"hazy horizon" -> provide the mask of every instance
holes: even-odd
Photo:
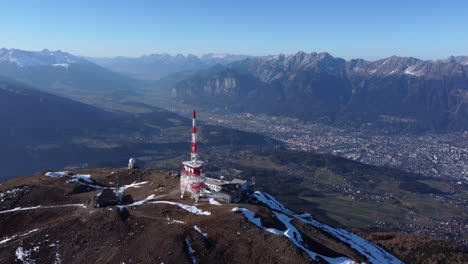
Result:
[[[266,1],[246,1],[224,2],[213,1],[193,2],[176,1],[166,2],[140,1],[136,2],[120,1],[92,1],[66,2],[53,0],[43,1],[30,1],[20,0],[8,3],[7,11],[0,17],[2,44],[7,47],[26,50],[59,49],[81,56],[96,57],[113,57],[117,56],[134,57],[153,53],[184,54],[188,53],[198,55],[210,53],[220,54],[224,53],[253,55],[258,56],[295,53],[301,50],[308,52],[328,52],[334,56],[347,59],[358,58],[374,60],[394,55],[426,59],[437,59],[468,54],[468,6],[468,1],[416,1],[408,2],[400,0],[389,2],[361,1],[357,2],[341,1],[316,2],[296,1],[285,3]]]
[[[14,49],[26,51],[36,52],[40,52],[44,50],[55,51],[60,51],[68,53],[85,58],[108,58],[110,59],[119,57],[132,58],[140,58],[146,56],[154,55],[158,54],[159,55],[166,54],[172,56],[182,55],[184,56],[193,55],[199,57],[212,54],[215,55],[231,55],[248,56],[255,57],[283,55],[293,55],[299,52],[314,53],[327,53],[336,58],[340,58],[344,59],[348,61],[354,59],[363,59],[369,61],[373,61],[387,58],[395,56],[400,57],[412,57],[418,59],[432,61],[440,60],[448,58],[452,56],[454,57],[461,56],[468,56],[464,54],[454,54],[443,57],[435,58],[431,59],[418,57],[414,56],[407,56],[393,55],[372,59],[368,59],[358,56],[347,58],[343,56],[338,56],[330,52],[326,51],[309,51],[299,50],[295,52],[287,53],[282,53],[262,55],[250,54],[241,54],[229,52],[223,53],[214,53],[212,52],[200,54],[186,53],[188,52],[171,53],[162,51],[160,52],[155,52],[133,56],[116,55],[114,56],[89,56],[71,52],[65,49],[53,49],[45,48],[34,50],[21,49],[16,47],[0,47],[1,50],[2,48],[9,49]]]

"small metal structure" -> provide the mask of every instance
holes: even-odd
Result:
[[[182,162],[183,168],[181,171],[180,182],[181,198],[183,198],[185,192],[191,192],[191,198],[198,202],[200,196],[205,185],[204,183],[205,179],[205,174],[203,166],[204,162],[198,159],[198,147],[197,136],[196,115],[196,111],[193,110],[192,130],[191,151],[191,161],[186,161]]]

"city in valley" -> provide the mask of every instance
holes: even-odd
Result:
[[[229,113],[223,110],[217,109],[211,112],[213,116],[206,120],[208,123],[215,124],[252,132],[260,133],[285,143],[289,149],[318,152],[336,155],[371,165],[392,167],[402,169],[406,171],[434,177],[448,177],[462,181],[468,181],[468,132],[454,132],[443,134],[431,133],[417,134],[392,134],[382,129],[346,127],[337,127],[318,123],[306,122],[295,118],[274,116],[270,116],[263,114],[241,113]]]

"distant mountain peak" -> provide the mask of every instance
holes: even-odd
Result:
[[[28,51],[17,49],[10,49],[2,48],[0,51],[0,62],[5,62],[15,64],[19,67],[44,66],[66,65],[77,63],[83,64],[84,63],[89,63],[88,61],[82,58],[60,50],[52,51],[45,49],[38,51]]]
[[[218,64],[224,65],[252,57],[247,55],[221,54],[209,53],[201,56],[197,56],[193,54],[180,54],[172,55],[165,53],[152,53],[154,54],[145,55],[138,57],[126,57],[104,58],[87,58],[92,62],[116,72],[139,78],[151,80],[157,80],[170,74],[180,72],[196,71],[208,68]]]
[[[225,105],[246,111],[275,114],[282,114],[309,119],[328,117],[339,119],[351,116],[366,119],[370,122],[376,121],[379,115],[405,116],[419,120],[414,124],[415,130],[424,126],[431,129],[466,129],[468,125],[466,121],[467,106],[465,96],[467,89],[466,65],[468,65],[468,57],[459,56],[437,61],[423,60],[412,57],[393,56],[375,61],[368,61],[361,59],[346,60],[334,57],[326,52],[318,53],[300,51],[294,54],[280,54],[272,57],[244,60],[225,66],[239,73],[221,76],[217,74],[223,69],[218,68],[192,75],[176,84],[175,93],[178,98],[190,100],[203,98],[203,103]],[[237,90],[231,88],[230,84],[241,84]],[[236,102],[232,102],[231,98],[236,98]]]
[[[468,56],[449,56],[449,57],[438,61],[441,61],[445,63],[456,63],[464,65],[468,65]]]

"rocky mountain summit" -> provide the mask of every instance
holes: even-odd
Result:
[[[180,199],[178,173],[135,169],[131,170],[123,169],[104,168],[87,170],[62,172],[46,171],[4,182],[0,186],[0,223],[2,227],[0,234],[0,263],[98,263],[320,263],[403,263],[387,251],[346,230],[333,228],[317,221],[309,214],[298,214],[289,210],[268,193],[256,192],[249,203],[233,204],[220,203],[207,196],[196,204],[191,199]],[[96,200],[104,189],[111,190],[122,199],[122,203],[102,208],[95,208]]]

